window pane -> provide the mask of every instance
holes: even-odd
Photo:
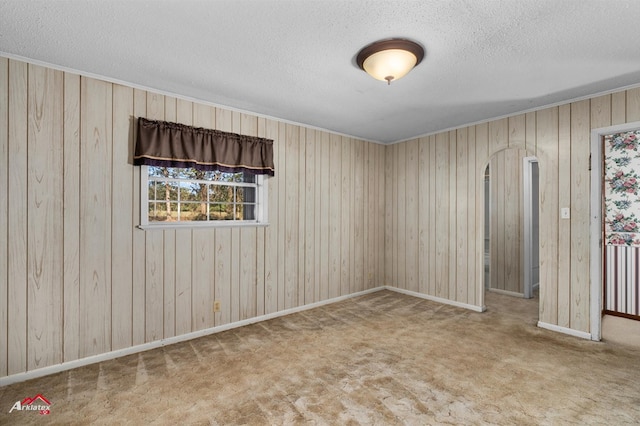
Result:
[[[206,220],[207,216],[206,203],[192,202],[182,202],[180,205],[180,221],[197,221]]]
[[[238,188],[239,192],[239,196],[238,201],[241,202],[248,202],[255,203],[256,199],[256,187],[245,187],[241,188]],[[240,189],[242,193],[240,195]]]
[[[166,202],[162,204],[165,206],[166,212],[167,221],[174,221],[178,220],[178,203],[174,202]]]
[[[173,221],[188,222],[215,221],[256,221],[256,209],[257,187],[236,186],[254,183],[258,180],[255,175],[244,173],[228,173],[217,171],[201,171],[193,169],[167,168],[148,166],[148,181],[146,185],[148,203],[146,209],[149,222],[169,222]]]
[[[179,184],[175,182],[169,182],[165,185],[165,190],[164,192],[165,198],[163,199],[167,200],[176,201],[178,200],[178,190]]]
[[[221,203],[215,203],[210,205],[210,220],[233,220],[233,204]]]
[[[149,203],[149,221],[165,221],[170,220],[169,213],[178,206],[174,203],[158,202],[153,203]],[[169,205],[173,203],[173,207]]]
[[[156,182],[154,181],[149,181],[148,186],[148,200],[151,201],[155,200],[156,198]]]
[[[242,205],[238,206],[242,208],[242,214],[240,218],[239,216],[239,220],[256,220],[255,211],[255,204],[244,204]]]
[[[150,221],[156,221],[156,207],[155,203],[151,202],[148,205],[148,217]]]

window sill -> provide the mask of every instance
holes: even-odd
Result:
[[[171,223],[139,225],[135,228],[142,230],[156,230],[179,229],[187,229],[216,228],[220,229],[229,228],[263,227],[267,227],[270,223],[244,222],[231,222],[213,223],[209,222],[201,223],[192,223],[194,222],[184,223],[174,222]]]

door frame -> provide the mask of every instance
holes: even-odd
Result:
[[[522,158],[523,166],[523,187],[524,215],[523,219],[524,233],[523,243],[524,247],[523,252],[523,268],[524,298],[531,299],[533,292],[533,286],[531,274],[533,248],[533,208],[532,204],[533,190],[533,183],[532,179],[533,169],[533,163],[539,164],[537,157],[533,156],[528,156]]]
[[[591,172],[590,233],[590,320],[591,340],[601,341],[601,333],[603,290],[602,226],[602,192],[603,172],[602,168],[603,156],[603,137],[607,135],[640,129],[640,121],[599,128],[591,130],[591,160],[590,164]]]

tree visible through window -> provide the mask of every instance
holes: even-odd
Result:
[[[180,224],[216,222],[261,223],[260,195],[262,176],[246,173],[229,173],[218,171],[204,171],[191,168],[178,168],[147,166],[147,174],[143,169],[143,192],[146,186],[146,217],[143,213],[143,225],[152,224]]]

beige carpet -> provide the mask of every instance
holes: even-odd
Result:
[[[322,425],[373,424],[378,425],[481,424],[530,425],[640,424],[640,354],[629,348],[587,341],[535,328],[536,307],[531,302],[493,294],[487,295],[488,312],[476,313],[387,291],[383,291],[293,315],[39,379],[0,388],[0,424],[169,424],[270,425],[293,424]],[[8,413],[14,402],[40,393],[51,401],[51,413],[45,416],[25,411]]]

